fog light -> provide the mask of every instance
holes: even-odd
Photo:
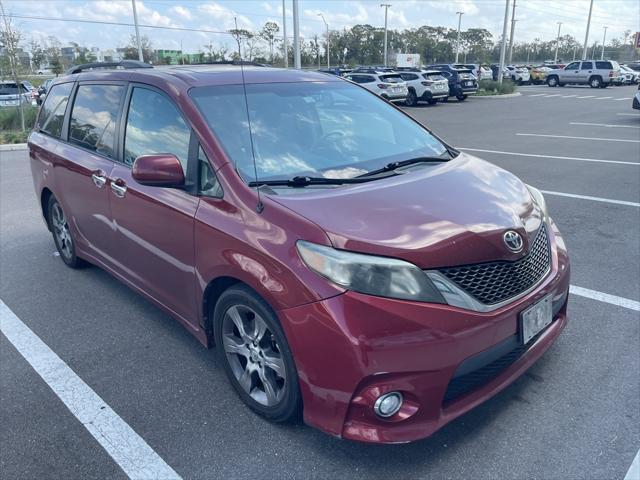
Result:
[[[399,392],[391,392],[383,395],[379,397],[376,401],[374,405],[374,412],[379,416],[385,418],[390,417],[397,413],[400,409],[402,405],[403,401],[403,395]]]

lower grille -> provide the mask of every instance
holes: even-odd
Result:
[[[441,269],[439,271],[464,290],[481,302],[487,305],[495,304],[516,296],[529,289],[539,282],[550,269],[551,256],[549,242],[545,225],[543,222],[527,255],[514,262],[501,261],[475,264]]]

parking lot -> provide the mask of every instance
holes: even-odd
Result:
[[[232,391],[213,350],[205,350],[181,325],[97,267],[72,272],[57,257],[33,190],[27,151],[0,152],[0,300],[98,396],[100,401],[136,433],[132,450],[155,463],[148,471],[190,478],[525,478],[625,478],[640,445],[640,113],[630,108],[636,86],[607,88],[524,86],[520,96],[505,98],[475,98],[403,109],[456,147],[503,167],[544,192],[552,215],[565,237],[571,256],[573,293],[569,305],[570,324],[547,353],[529,372],[500,394],[423,441],[405,445],[373,446],[337,440],[302,424],[274,425],[253,414]],[[48,386],[5,336],[0,336],[0,463],[3,478],[125,478],[124,472],[89,432],[92,426],[90,417],[83,425]]]

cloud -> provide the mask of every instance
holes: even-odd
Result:
[[[321,22],[322,20],[318,14],[322,14],[329,25],[330,28],[348,26],[352,26],[356,24],[365,24],[369,22],[369,15],[367,10],[361,3],[355,4],[356,10],[354,14],[345,13],[338,11],[332,11],[316,9],[305,9],[303,15],[309,19],[314,19]]]
[[[214,19],[222,23],[224,31],[235,28],[234,16],[237,20],[238,24],[238,28],[243,28],[251,30],[254,28],[254,24],[249,18],[244,15],[238,14],[234,11],[226,7],[214,2],[210,2],[199,5],[198,8],[199,12],[210,16]]]
[[[185,20],[192,20],[193,16],[187,8],[177,5],[170,8],[169,11],[170,12],[180,17]]]

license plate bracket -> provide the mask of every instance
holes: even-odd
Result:
[[[519,321],[520,341],[525,345],[529,343],[534,337],[548,326],[553,321],[552,302],[552,295],[550,294],[521,312],[519,316]]]

